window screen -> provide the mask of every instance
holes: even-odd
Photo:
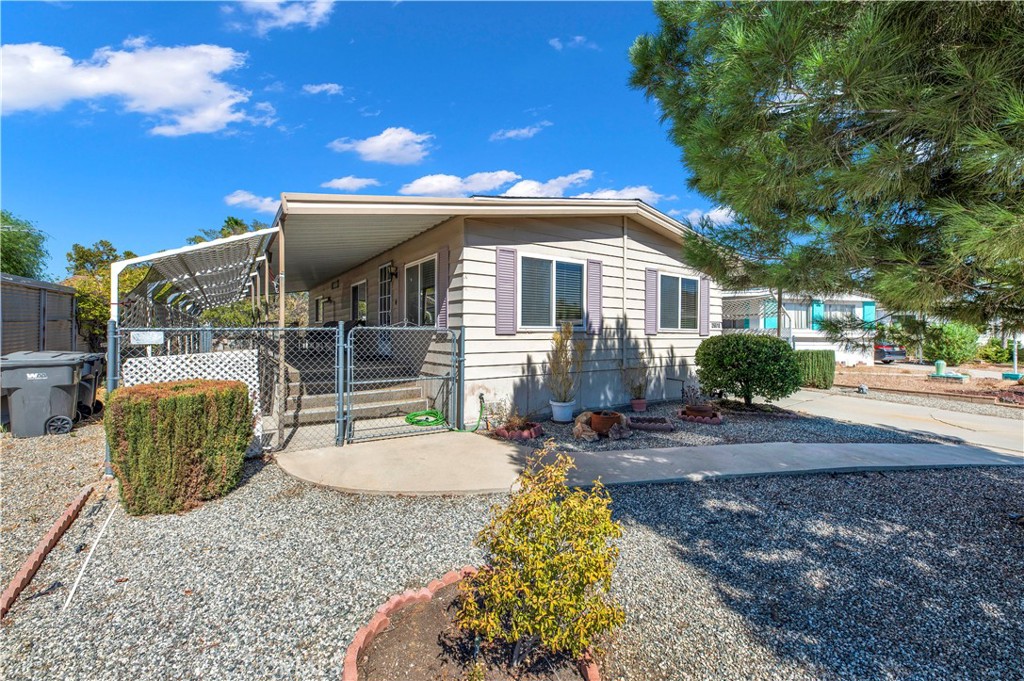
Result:
[[[583,324],[583,265],[575,263],[556,262],[555,281],[555,302],[556,326],[567,321],[578,327]]]
[[[696,330],[698,326],[699,310],[699,280],[690,279],[666,275],[660,275],[660,328],[669,329]]]
[[[552,291],[552,261],[534,258],[523,257],[522,261],[521,284],[521,322],[523,326],[534,326],[547,327],[552,325],[551,295]]]
[[[699,282],[695,279],[680,279],[681,292],[680,295],[680,321],[679,328],[684,329],[698,329],[698,290]]]
[[[668,329],[679,329],[679,314],[680,310],[679,301],[679,278],[665,275],[661,275],[660,327]]]

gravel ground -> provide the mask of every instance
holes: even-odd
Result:
[[[614,440],[604,437],[593,443],[575,439],[572,434],[572,424],[559,424],[549,421],[542,422],[544,433],[543,438],[554,438],[562,448],[568,451],[602,451],[647,448],[773,442],[847,443],[851,442],[903,444],[945,440],[936,435],[931,441],[919,436],[872,426],[845,423],[826,418],[789,413],[763,413],[725,412],[723,424],[717,425],[701,424],[683,421],[676,417],[679,407],[677,401],[649,405],[643,416],[661,416],[669,418],[677,429],[671,432],[657,432],[634,430],[630,437],[622,440]]]
[[[1022,678],[1019,653],[1024,646],[1024,578],[1020,570],[1024,531],[1009,515],[1024,512],[1024,469],[1005,468],[861,475],[782,476],[696,483],[612,488],[616,513],[625,528],[615,590],[628,618],[614,645],[608,677],[625,681],[692,678],[773,679],[834,678]],[[179,516],[129,518],[101,494],[42,568],[32,595],[19,601],[4,622],[3,673],[4,679],[338,678],[346,644],[384,598],[481,557],[470,543],[497,497],[409,498],[346,495],[292,480],[275,467],[250,463],[246,483],[224,499]],[[58,613],[85,552],[73,550],[92,541],[112,508],[117,509],[65,617]]]
[[[0,441],[0,485],[2,489],[3,520],[0,529],[0,584],[6,586],[27,556],[85,484],[97,481],[102,474],[104,454],[103,424],[94,423],[78,427],[67,435],[15,439],[6,433]]]
[[[875,391],[869,391],[867,395],[860,395],[855,388],[841,387],[834,387],[829,391],[846,396],[863,398],[951,411],[1020,420],[1024,420],[1024,409],[998,405],[993,403],[989,404],[968,402],[936,396],[921,396]]]

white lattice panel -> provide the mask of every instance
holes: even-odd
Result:
[[[123,360],[121,372],[121,385],[128,386],[149,383],[169,382],[192,379],[234,380],[243,382],[248,386],[250,397],[253,401],[254,427],[254,439],[249,454],[261,453],[263,429],[261,411],[257,350],[240,350],[236,351],[214,352],[134,358]]]

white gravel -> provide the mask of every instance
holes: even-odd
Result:
[[[665,402],[651,405],[639,416],[661,416],[669,418],[676,428],[671,432],[658,432],[634,430],[629,438],[614,441],[604,436],[594,443],[575,439],[572,434],[572,424],[559,424],[548,420],[541,422],[545,432],[542,438],[555,438],[560,447],[568,451],[604,451],[629,449],[771,442],[846,443],[852,442],[897,444],[944,441],[939,435],[926,438],[919,433],[912,435],[901,431],[838,421],[832,419],[794,413],[725,412],[723,424],[713,425],[682,421],[677,416],[679,402]]]
[[[670,485],[612,488],[616,516],[626,525],[615,590],[627,609],[627,622],[618,637],[609,679],[756,678],[1022,678],[1019,651],[1024,648],[1024,528],[1009,518],[1024,509],[1024,469],[960,470],[895,474],[791,476]],[[41,571],[34,588],[50,592],[20,600],[4,622],[3,675],[4,679],[228,679],[271,678],[338,679],[346,644],[384,599],[405,587],[423,584],[450,569],[481,560],[471,542],[497,497],[407,498],[347,495],[297,482],[274,467],[250,463],[246,483],[224,499],[179,516],[131,518],[117,510],[66,617],[58,615],[84,551],[73,551],[92,537],[109,512],[111,500],[96,500]]]

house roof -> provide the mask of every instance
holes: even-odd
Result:
[[[287,291],[305,291],[326,279],[361,263],[450,219],[458,217],[494,218],[523,216],[530,217],[627,216],[655,230],[678,239],[688,230],[686,226],[637,199],[531,198],[484,196],[450,198],[284,193],[273,225],[282,229],[285,243],[285,286]]]

